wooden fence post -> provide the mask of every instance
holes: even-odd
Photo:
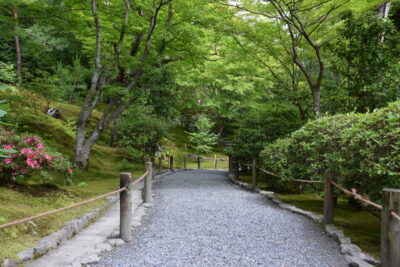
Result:
[[[324,200],[324,223],[327,224],[333,224],[334,212],[334,189],[332,183],[334,177],[334,173],[332,171],[328,170],[325,173],[325,179]]]
[[[257,186],[257,174],[256,163],[256,159],[253,159],[252,166],[252,189],[254,190]]]
[[[233,164],[233,168],[234,180],[239,180],[239,166],[238,162],[236,158],[234,158]]]
[[[232,158],[229,154],[228,159],[228,175],[230,176],[232,173]]]
[[[201,167],[201,159],[199,155],[198,154],[197,161],[198,165],[198,169],[202,168]]]
[[[183,160],[184,165],[184,169],[187,169],[187,159],[185,154]]]
[[[152,162],[146,162],[146,171],[148,172],[148,176],[147,174],[144,181],[144,202],[146,203],[150,203],[153,201],[152,196]]]
[[[159,159],[158,170],[159,173],[162,172],[162,158],[160,155]]]
[[[132,181],[131,177],[131,173],[120,173],[120,188],[128,188],[127,190],[120,192],[120,238],[125,241],[131,241],[132,239],[131,227],[132,215],[132,195],[131,191],[129,187]]]
[[[214,168],[217,169],[217,161],[218,163],[217,159],[217,155],[215,153],[214,162]]]
[[[382,267],[396,267],[400,266],[400,222],[390,214],[393,210],[396,214],[400,214],[400,189],[384,189],[383,192],[382,208],[381,231],[381,261]]]
[[[169,158],[169,165],[170,171],[173,171],[173,158],[172,154]]]

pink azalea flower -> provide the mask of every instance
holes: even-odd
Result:
[[[13,147],[10,143],[10,145],[4,145],[3,148],[6,149],[13,149]]]
[[[46,160],[50,160],[53,158],[49,155],[45,155],[44,157]]]
[[[67,169],[68,174],[69,173],[72,173],[73,172],[72,169],[68,168],[70,169]]]
[[[7,164],[11,164],[12,162],[13,161],[9,158],[7,158],[3,161]]]
[[[26,169],[22,169],[21,172],[21,174],[26,174],[27,172],[27,170]]]
[[[37,148],[42,149],[44,148],[43,144],[39,143],[37,146]]]

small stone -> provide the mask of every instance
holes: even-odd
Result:
[[[36,256],[40,256],[44,254],[51,249],[53,249],[57,247],[57,241],[55,236],[50,236],[43,238],[34,249],[34,255]]]
[[[273,198],[272,196],[271,201],[276,204],[281,204],[282,202],[282,201],[274,197]]]
[[[122,239],[116,238],[112,239],[109,239],[105,242],[107,243],[114,247],[117,247],[123,245],[125,243]]]
[[[381,265],[380,261],[376,259],[372,256],[368,254],[362,253],[360,253],[360,257],[365,261],[370,264],[374,265],[375,266],[379,266]]]
[[[357,246],[353,244],[344,244],[340,245],[342,255],[343,254],[348,254],[346,255],[356,256],[360,255],[361,251],[361,249]]]
[[[14,260],[10,259],[7,259],[3,261],[3,267],[16,267],[17,265],[17,264]]]
[[[68,233],[66,229],[62,229],[55,233],[57,236],[57,243],[59,244],[63,242],[68,239]]]
[[[99,260],[100,262],[100,257],[96,254],[91,254],[87,256],[86,256],[81,260],[81,264],[83,265],[87,265],[97,263]]]
[[[345,257],[349,264],[349,266],[354,267],[373,267],[372,265],[368,263],[357,257],[346,255],[346,257]]]
[[[110,244],[106,243],[102,243],[98,245],[97,244],[96,249],[99,249],[100,250],[100,254],[101,253],[112,250],[112,246]]]
[[[23,262],[28,261],[34,258],[34,249],[32,248],[28,248],[30,249],[27,249],[17,254],[17,256],[19,260],[19,262]]]
[[[110,234],[108,238],[111,239],[117,238],[121,235],[120,234],[118,230],[113,231],[111,234]]]
[[[146,208],[150,208],[154,206],[154,204],[152,203],[145,203],[141,205]]]

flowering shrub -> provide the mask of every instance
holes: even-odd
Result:
[[[28,134],[17,135],[11,132],[2,130],[0,128],[0,148],[9,149],[16,151],[15,153],[9,153],[9,158],[0,159],[0,183],[5,183],[14,181],[17,179],[31,178],[34,173],[43,180],[47,182],[51,181],[53,178],[49,171],[55,171],[61,173],[67,183],[70,184],[72,180],[72,171],[70,162],[59,153],[44,145],[38,137]]]

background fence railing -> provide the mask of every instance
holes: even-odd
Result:
[[[381,211],[381,267],[400,267],[400,189],[383,189],[382,194],[382,205],[373,202],[354,191],[346,189],[337,183],[335,181],[335,173],[329,170],[325,170],[325,177],[324,181],[308,180],[296,179],[292,178],[288,179],[258,166],[256,160],[253,160],[251,167],[252,171],[252,184],[250,185],[251,189],[255,189],[257,186],[257,172],[260,171],[268,175],[282,179],[283,181],[313,184],[324,184],[324,215],[323,219],[325,224],[333,224],[334,220],[335,189],[365,204]],[[232,175],[234,179],[239,180],[239,174],[238,163],[235,158],[229,157],[229,175]]]

